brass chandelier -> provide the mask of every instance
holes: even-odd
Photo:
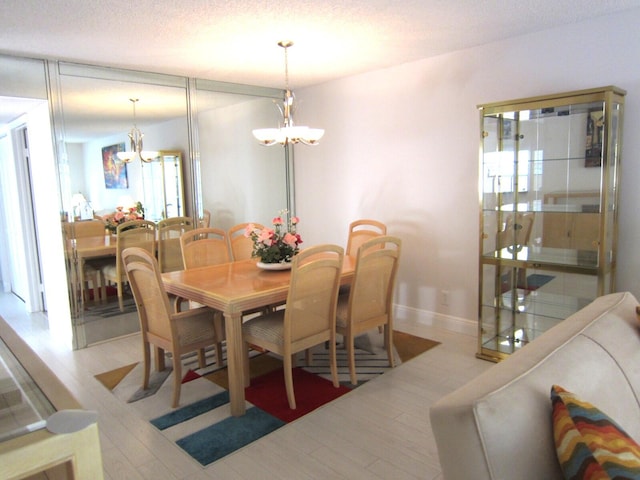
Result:
[[[312,128],[305,126],[295,126],[293,118],[293,113],[295,109],[294,95],[289,88],[288,59],[288,48],[293,45],[293,41],[281,41],[277,44],[285,50],[285,95],[283,101],[282,106],[278,105],[283,121],[282,125],[277,128],[272,128],[254,129],[252,132],[255,138],[264,146],[271,146],[277,144],[286,145],[300,142],[306,145],[317,145],[324,134],[324,129]]]
[[[158,151],[143,151],[143,141],[144,134],[137,128],[136,121],[136,104],[140,99],[129,98],[133,106],[133,126],[128,135],[130,142],[130,147],[131,151],[125,152],[117,152],[117,158],[127,163],[128,163],[134,160],[139,160],[145,163],[148,163],[158,156]]]

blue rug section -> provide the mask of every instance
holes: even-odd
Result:
[[[532,274],[527,277],[527,288],[533,290],[539,288],[554,279],[555,277],[550,275],[538,274]]]
[[[256,407],[247,409],[245,416],[238,417],[230,417],[181,439],[176,442],[179,446],[200,463],[205,466],[223,457],[269,433],[283,426],[286,423]]]
[[[220,393],[175,410],[169,413],[150,421],[150,423],[160,430],[164,430],[180,423],[191,419],[225,404],[229,403],[229,394],[227,390]]]

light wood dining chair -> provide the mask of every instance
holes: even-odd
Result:
[[[211,213],[209,210],[205,209],[203,211],[203,216],[199,219],[198,224],[198,228],[209,228],[210,226]]]
[[[184,268],[189,269],[201,266],[213,265],[231,262],[231,257],[226,233],[224,230],[215,228],[198,228],[181,234],[180,241]]]
[[[393,297],[402,241],[398,237],[386,236],[379,236],[371,239],[361,245],[357,253],[356,268],[348,297],[340,296],[337,309],[336,329],[338,334],[343,335],[347,350],[351,384],[357,385],[357,377],[355,366],[354,339],[360,333],[376,328],[384,327],[384,343],[390,366],[394,367],[393,336]]]
[[[80,285],[82,302],[89,301],[88,291],[90,285],[92,290],[94,301],[106,301],[106,287],[101,268],[104,263],[104,259],[100,259],[94,260],[90,259],[83,262],[82,269],[82,284]],[[105,235],[105,222],[99,219],[85,221],[67,222],[63,222],[65,239],[74,239]]]
[[[190,269],[205,266],[229,263],[231,260],[226,232],[224,230],[213,228],[199,228],[184,233],[180,238],[183,262],[186,270]],[[226,338],[224,327],[224,319],[221,312],[216,311],[214,318],[214,324],[218,338],[222,341]],[[223,365],[222,349],[216,349],[216,358],[219,365]],[[201,305],[190,300],[189,305],[194,308]],[[177,308],[179,308],[180,301]]]
[[[308,350],[315,345],[329,342],[330,362],[333,385],[339,387],[337,372],[335,316],[338,290],[343,263],[344,251],[342,247],[335,245],[320,245],[302,250],[293,258],[290,284],[285,308],[255,317],[244,322],[242,326],[244,345],[245,378],[248,383],[249,376],[249,344],[262,348],[282,356],[284,369],[284,376],[288,402],[291,409],[296,409],[292,370],[293,366],[293,355],[298,352]]]
[[[158,262],[161,273],[169,272],[184,269],[180,239],[183,233],[194,229],[194,220],[190,217],[182,216],[164,219],[158,222]]]
[[[377,220],[365,219],[361,219],[353,222],[349,225],[349,231],[346,251],[346,255],[352,256],[356,256],[359,248],[363,243],[374,237],[387,234],[387,228],[385,224]]]
[[[120,311],[124,311],[123,298],[123,286],[127,281],[127,276],[122,261],[122,253],[126,248],[133,247],[137,247],[142,248],[152,255],[156,254],[156,243],[157,225],[153,222],[145,220],[135,220],[122,223],[116,228],[116,257],[114,261],[102,267],[103,274],[106,281],[111,283],[115,283],[117,287],[117,294]]]
[[[133,247],[124,249],[122,254],[123,264],[137,306],[142,339],[144,368],[143,381],[143,389],[149,388],[150,366],[150,349],[152,344],[155,348],[154,357],[157,372],[165,369],[165,351],[172,354],[174,382],[172,408],[179,406],[182,378],[182,355],[194,351],[198,352],[199,368],[206,367],[205,348],[215,344],[216,351],[222,348],[216,333],[213,320],[215,313],[212,309],[205,307],[179,312],[172,311],[167,293],[164,289],[157,261],[146,249]]]
[[[228,231],[228,237],[233,261],[246,260],[252,258],[253,246],[253,242],[251,238],[245,236],[245,232],[248,226],[253,225],[254,228],[263,230],[264,226],[258,223],[241,223],[231,227]]]

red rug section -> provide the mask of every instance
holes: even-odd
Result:
[[[245,389],[246,400],[261,409],[285,422],[291,422],[352,390],[345,386],[334,387],[332,382],[300,368],[293,368],[293,382],[297,408],[293,411],[289,407],[284,380],[284,374],[281,368],[251,380],[251,385]]]
[[[188,382],[202,377],[200,375],[192,370],[190,368],[184,376],[181,383],[184,384]]]

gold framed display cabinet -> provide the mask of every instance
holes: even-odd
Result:
[[[104,478],[98,428],[95,421],[96,413],[83,410],[78,402],[47,366],[11,328],[0,316],[0,479],[23,480],[74,480],[86,479],[99,480]]]
[[[514,352],[597,297],[613,291],[616,265],[617,221],[624,99],[626,91],[610,86],[600,88],[479,105],[481,131],[479,184],[480,214],[479,308],[478,357],[496,362]]]

